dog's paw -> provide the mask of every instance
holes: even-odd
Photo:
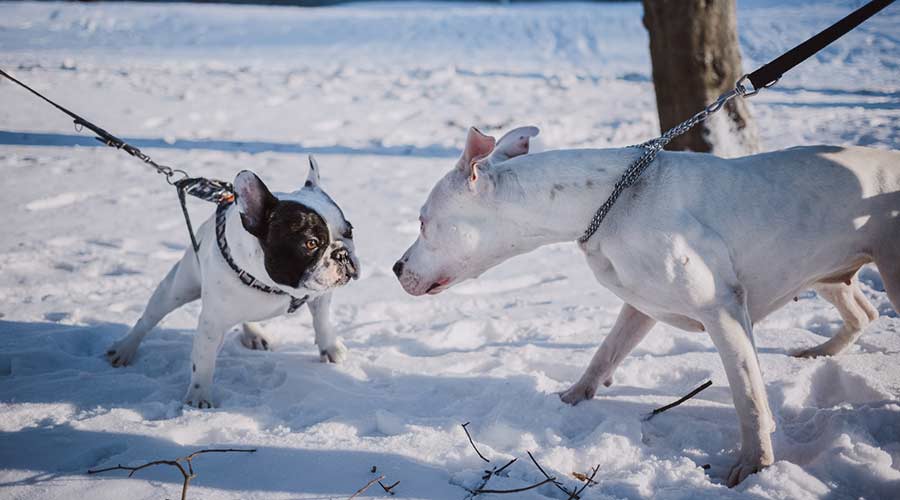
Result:
[[[807,358],[828,357],[833,356],[839,353],[840,349],[835,349],[825,343],[814,347],[791,353],[791,356],[799,358]]]
[[[105,355],[113,367],[123,367],[132,363],[137,351],[137,346],[127,342],[120,342],[115,343],[106,351]]]
[[[213,408],[211,391],[201,384],[193,383],[192,384],[184,398],[185,404],[201,409],[206,409]]]
[[[324,363],[336,363],[334,364],[342,363],[347,358],[347,349],[340,340],[336,340],[335,344],[329,348],[320,348],[320,361]]]
[[[598,388],[596,384],[589,384],[579,381],[567,390],[560,393],[560,399],[564,402],[570,405],[576,405],[580,402],[593,399]]]
[[[746,455],[742,453],[741,457],[737,463],[731,468],[727,478],[726,485],[731,488],[737,485],[752,474],[759,472],[764,468],[772,464],[774,461],[772,457],[759,454],[748,454]]]
[[[258,326],[249,324],[245,324],[243,327],[243,331],[240,337],[241,344],[245,347],[252,350],[259,350],[268,351],[272,350],[272,345],[270,340],[266,337]]]

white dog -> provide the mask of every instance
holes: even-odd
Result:
[[[845,324],[833,338],[798,355],[805,356],[834,355],[851,345],[877,313],[859,290],[855,274],[864,263],[876,263],[894,308],[900,312],[900,153],[862,148],[803,147],[729,160],[707,154],[662,152],[634,186],[625,191],[594,236],[580,246],[597,280],[625,301],[617,321],[580,380],[560,396],[571,405],[593,397],[600,383],[610,384],[614,370],[658,320],[688,331],[708,332],[722,359],[739,419],[742,443],[739,459],[726,480],[730,487],[774,461],[770,434],[775,428],[753,342],[753,325],[810,287],[838,308]],[[471,128],[463,154],[455,168],[436,184],[421,210],[421,235],[393,268],[405,290],[412,295],[436,294],[466,279],[473,278],[510,257],[550,243],[579,239],[623,172],[643,152],[640,148],[552,151],[527,155],[529,137],[537,134],[537,128],[529,127],[512,131],[497,142]]]
[[[212,407],[211,389],[216,358],[227,330],[242,322],[263,320],[293,312],[306,302],[312,314],[315,337],[322,362],[341,362],[346,355],[346,349],[331,329],[329,314],[332,289],[358,277],[359,264],[354,252],[352,228],[340,209],[320,187],[318,168],[314,158],[310,157],[310,170],[304,187],[298,191],[273,195],[256,175],[246,169],[237,175],[234,184],[236,203],[219,206],[216,215],[202,225],[197,232],[199,251],[189,248],[156,289],[141,317],[127,335],[111,347],[107,355],[113,366],[125,366],[131,362],[142,339],[162,318],[175,309],[198,298],[202,299],[202,307],[191,356],[191,382],[185,398],[186,403],[202,408]],[[256,325],[245,323],[241,341],[247,348],[269,350],[270,343]]]

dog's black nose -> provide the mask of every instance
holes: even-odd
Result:
[[[404,265],[403,261],[398,260],[394,265],[392,269],[395,275],[396,275],[399,279],[403,271]]]

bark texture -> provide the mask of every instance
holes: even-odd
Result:
[[[735,0],[643,0],[644,12],[643,22],[649,34],[653,77],[661,129],[665,131],[690,117],[733,86],[743,73],[737,33],[736,10]],[[666,149],[711,152],[724,156],[738,156],[758,151],[757,135],[745,100],[738,98],[731,101],[711,119],[671,142]]]

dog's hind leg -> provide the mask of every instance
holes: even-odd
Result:
[[[802,357],[835,356],[854,343],[868,325],[878,317],[878,312],[868,301],[860,289],[857,277],[854,275],[848,283],[819,283],[813,287],[820,296],[835,306],[842,317],[843,324],[838,332],[829,340],[815,347],[798,352],[793,356]]]
[[[897,245],[897,249],[894,249],[886,255],[876,256],[875,263],[882,278],[885,290],[896,314],[900,314],[900,245]]]
[[[267,351],[271,350],[271,341],[264,331],[259,323],[252,322],[248,322],[242,324],[242,332],[240,336],[240,341],[243,346],[251,350],[263,350]]]
[[[172,268],[153,293],[141,317],[130,330],[127,335],[110,347],[106,354],[113,367],[126,366],[132,361],[141,342],[148,332],[160,321],[173,310],[200,297],[201,290],[198,263],[191,248],[181,260]]]
[[[560,394],[560,398],[568,404],[575,405],[582,401],[592,399],[601,382],[608,387],[611,383],[613,373],[622,360],[637,346],[655,324],[656,320],[648,316],[626,303],[622,308],[615,324],[593,357],[587,369],[578,381],[572,387]]]

